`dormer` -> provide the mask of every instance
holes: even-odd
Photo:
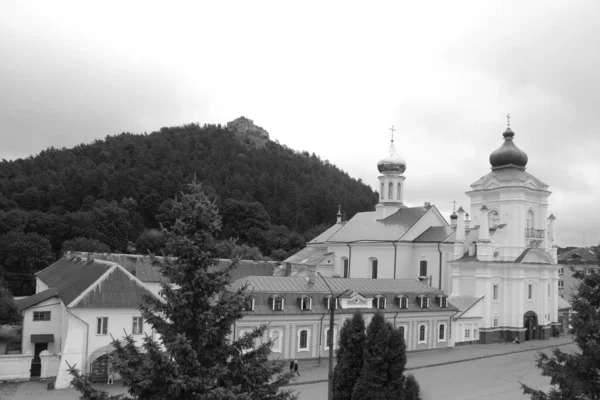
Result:
[[[310,311],[312,308],[312,298],[309,296],[304,295],[298,298],[299,306],[301,311]]]
[[[280,295],[272,295],[269,299],[271,307],[273,311],[283,311],[284,309],[284,298]]]

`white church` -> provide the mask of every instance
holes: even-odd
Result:
[[[316,270],[327,277],[379,279],[417,279],[447,294],[449,303],[458,310],[451,319],[451,336],[449,345],[511,341],[517,336],[521,341],[548,338],[558,330],[558,271],[556,247],[554,243],[554,217],[548,210],[549,186],[526,171],[528,156],[514,144],[514,132],[507,126],[501,146],[490,155],[491,172],[473,183],[467,194],[471,200],[469,214],[461,207],[451,215],[450,226],[434,205],[427,203],[416,208],[404,205],[406,161],[395,150],[393,138],[387,157],[377,162],[380,198],[375,211],[358,213],[348,221],[342,221],[340,211],[336,224],[308,243],[305,249],[285,260],[278,276],[305,276]]]

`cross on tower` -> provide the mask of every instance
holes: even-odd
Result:
[[[391,141],[393,144],[394,140],[394,133],[395,129],[393,125],[392,126],[392,127],[388,129],[391,131]]]
[[[456,202],[454,199],[453,203],[454,207],[453,206],[453,211],[456,211]]]
[[[510,118],[511,118],[510,114],[508,114],[506,115],[507,121],[507,127],[510,127]]]

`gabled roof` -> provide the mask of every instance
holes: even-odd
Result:
[[[448,302],[458,309],[462,313],[455,318],[458,318],[468,311],[470,309],[481,300],[484,296],[479,297],[473,296],[466,294],[454,294],[448,297]]]
[[[120,266],[116,266],[99,279],[93,287],[72,305],[73,308],[133,308],[137,309],[143,302],[144,295],[152,295],[150,291],[145,287],[141,281],[137,279]]]
[[[28,297],[22,298],[15,301],[19,310],[23,310],[27,308],[31,307],[53,297],[57,296],[57,291],[54,289],[47,289],[47,290],[37,293]]]
[[[430,227],[426,230],[423,233],[413,240],[413,242],[453,242],[454,240],[456,227],[452,226],[437,226],[433,227]]]
[[[321,248],[310,247],[307,247],[283,261],[287,263],[310,265],[317,265],[326,258],[333,253],[329,252],[325,249]]]
[[[401,208],[395,213],[384,219],[376,220],[377,212],[368,212],[358,213],[328,239],[327,242],[339,242],[343,243],[361,241],[396,241],[401,239],[428,211],[432,209],[432,206]]]
[[[319,243],[324,243],[328,241],[330,237],[338,231],[345,225],[347,221],[343,221],[338,223],[337,223],[329,228],[325,231],[309,242],[310,244]]]
[[[558,300],[558,309],[559,311],[571,309],[572,307],[570,303],[569,303],[561,297],[559,297]]]
[[[413,279],[378,279],[356,278],[324,278],[334,292],[339,294],[347,289],[361,293],[362,295],[377,294],[402,294],[406,293],[421,294],[443,294],[442,291]],[[239,279],[232,283],[228,289],[232,290],[236,290],[248,283],[250,291],[274,294],[291,293],[323,293],[327,294],[331,293],[321,277],[317,277],[311,285],[306,277],[264,277],[251,276],[245,278]]]

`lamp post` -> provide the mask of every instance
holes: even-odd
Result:
[[[318,273],[331,293],[330,312],[330,323],[328,335],[327,339],[329,350],[329,364],[328,387],[328,400],[333,400],[333,338],[334,316],[338,298],[351,290],[347,289],[341,293],[337,296],[334,295],[333,291],[323,276],[319,273]]]

